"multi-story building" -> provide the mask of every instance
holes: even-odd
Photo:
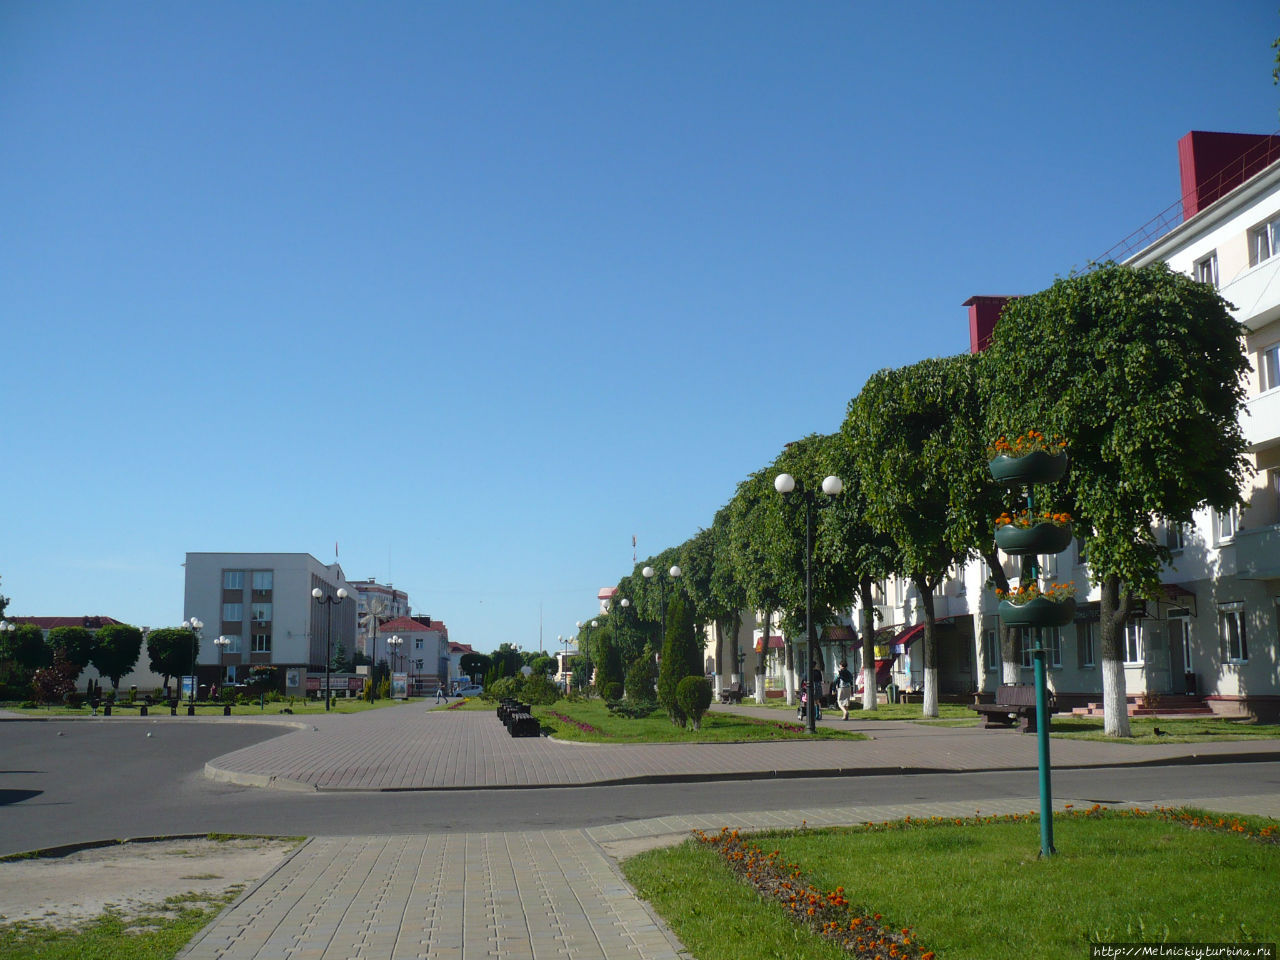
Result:
[[[372,660],[377,659],[378,641],[383,625],[390,620],[410,616],[411,610],[407,592],[395,589],[391,584],[379,584],[372,578],[354,583],[357,599],[357,615],[359,632],[358,649]]]
[[[324,674],[326,662],[341,645],[349,656],[356,648],[356,593],[337,563],[325,565],[307,553],[190,553],[186,555],[184,618],[198,618],[203,624],[197,670],[200,685],[242,682],[254,667],[272,667],[278,689],[293,695],[304,695],[307,674]],[[322,601],[337,598],[338,589],[346,590],[348,598],[335,604]],[[324,599],[318,602],[311,593],[320,589]]]
[[[421,618],[399,617],[382,624],[380,635],[387,651],[387,658],[393,672],[402,672],[408,674],[409,696],[421,696],[433,693],[438,686],[447,686],[451,676],[455,676],[448,637],[448,627],[442,622],[425,617]]]
[[[1182,202],[1137,232],[1128,249],[1112,254],[1137,267],[1159,261],[1218,288],[1245,329],[1244,347],[1251,364],[1242,428],[1256,470],[1244,494],[1245,508],[1224,513],[1202,510],[1187,528],[1160,531],[1175,558],[1163,575],[1163,596],[1132,617],[1125,631],[1125,679],[1131,700],[1187,695],[1203,698],[1215,712],[1274,717],[1280,713],[1280,674],[1276,667],[1280,641],[1280,148],[1280,137],[1192,132],[1179,142]],[[935,591],[934,604],[939,626],[939,693],[965,699],[977,692],[993,692],[1001,682],[1032,682],[1033,660],[1029,649],[1019,649],[1012,676],[1005,676],[999,649],[997,604],[985,563],[977,560],[956,571]],[[1097,589],[1092,588],[1079,540],[1062,555],[1041,559],[1045,577],[1077,584],[1078,616],[1071,626],[1047,632],[1049,681],[1060,707],[1100,701],[1102,688]],[[923,685],[921,600],[913,584],[890,578],[874,588],[877,616],[876,661],[889,666],[883,675],[905,690]],[[971,350],[984,350],[1008,296],[968,299]],[[849,642],[842,632],[819,644],[819,661],[828,676]],[[724,661],[716,670],[721,682],[736,671]],[[1006,572],[1016,580],[1016,563],[1006,558]],[[855,608],[849,622],[860,622]]]

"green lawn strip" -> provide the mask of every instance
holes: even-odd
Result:
[[[863,710],[860,699],[850,703],[850,720],[902,720],[931,721],[935,718],[924,718],[922,704],[880,704],[873,710]],[[938,719],[966,719],[977,720],[981,719],[968,705],[940,703]],[[744,701],[743,707],[763,707],[793,712],[797,709],[794,705],[788,706],[782,698],[767,700],[765,704],[761,705],[749,700]],[[839,707],[824,707],[822,715],[824,719],[840,718]]]
[[[1173,719],[1153,718],[1130,718],[1130,725],[1132,736],[1128,738],[1114,738],[1105,736],[1103,718],[1053,717],[1051,724],[1051,734],[1056,737],[1133,744],[1176,743],[1195,743],[1221,741],[1272,739],[1280,737],[1280,725],[1233,720],[1218,717]],[[1163,732],[1159,737],[1154,732],[1157,727]]]
[[[1220,831],[1192,828],[1183,823],[1111,813],[1055,816],[1055,857],[1039,860],[1039,823],[1034,815],[1015,822],[898,824],[887,829],[847,828],[752,835],[751,839],[801,867],[805,877],[821,891],[843,886],[848,901],[869,911],[882,912],[893,927],[911,927],[917,942],[948,960],[998,960],[1024,958],[1075,960],[1086,955],[1088,941],[1275,941],[1280,938],[1280,919],[1274,907],[1280,896],[1280,845]],[[646,897],[655,890],[654,905],[678,934],[697,936],[700,928],[676,890],[668,896],[661,881],[678,870],[699,871],[704,883],[718,887],[728,868],[711,869],[715,853],[689,845],[648,853],[624,865],[628,875]],[[723,929],[735,934],[706,953],[688,943],[699,960],[750,956],[757,926],[771,930],[783,908],[755,899],[751,916]],[[816,952],[790,951],[798,959],[827,956],[825,941],[797,927],[798,936],[814,941]],[[1255,828],[1277,827],[1277,820],[1242,818]],[[1230,817],[1209,813],[1208,818],[1230,828]],[[684,861],[679,869],[664,862],[668,859]]]
[[[863,734],[820,728],[811,736],[794,717],[765,720],[727,713],[709,712],[702,717],[701,730],[695,731],[690,725],[683,729],[673,725],[662,710],[649,717],[633,719],[611,715],[601,700],[559,701],[551,706],[535,706],[533,712],[545,729],[560,739],[585,742],[622,743],[696,742],[725,742],[820,739],[866,740]],[[585,730],[576,724],[583,724],[592,729]]]
[[[231,704],[231,716],[281,716],[286,708],[294,715],[316,715],[326,713],[323,701],[298,701],[291,704],[287,701],[267,702],[261,708],[256,701],[250,704]],[[35,718],[88,717],[94,714],[88,705],[80,707],[54,706],[23,707],[16,703],[4,703],[0,707],[21,716]],[[370,710],[425,702],[421,700],[389,700],[384,698],[371,703],[358,699],[335,701],[330,712],[341,714],[361,713]],[[112,705],[113,717],[140,716],[141,701],[131,705],[124,702]],[[224,704],[218,703],[197,702],[195,716],[223,716]],[[169,717],[170,713],[166,701],[148,706],[148,717]],[[177,708],[177,717],[187,717],[187,704],[184,700]],[[103,715],[101,705],[98,711],[99,716]]]
[[[61,930],[35,923],[0,924],[0,960],[171,960],[181,948],[240,893],[238,888],[219,895],[186,894],[168,898],[143,915],[127,919],[110,912],[72,929]]]

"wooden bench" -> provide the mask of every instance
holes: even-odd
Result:
[[[722,688],[720,694],[720,702],[723,704],[741,704],[744,693],[742,683],[739,681]]]
[[[984,728],[1009,728],[1018,720],[1020,730],[1025,733],[1037,733],[1037,708],[1035,687],[1030,685],[1000,685],[997,690],[994,703],[980,703],[972,705],[972,709],[985,716]],[[1048,696],[1048,707],[1051,712],[1054,705],[1054,698],[1051,692]]]

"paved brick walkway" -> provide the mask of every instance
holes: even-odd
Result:
[[[317,790],[383,790],[555,786],[756,776],[839,775],[907,770],[970,770],[1031,769],[1037,766],[1036,737],[1009,730],[933,726],[910,722],[824,719],[821,725],[867,733],[869,741],[788,741],[734,744],[574,744],[542,738],[511,738],[492,712],[435,710],[416,705],[314,719],[308,728],[210,760],[205,773],[216,779],[264,787]],[[1054,739],[1051,748],[1053,767],[1108,766],[1244,753],[1280,757],[1280,740],[1139,746]],[[747,706],[740,712],[777,721],[790,720],[791,713]]]

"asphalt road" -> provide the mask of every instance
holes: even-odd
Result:
[[[377,833],[408,834],[442,830],[487,831],[584,827],[678,813],[707,813],[812,807],[854,803],[880,804],[970,800],[978,810],[985,799],[1029,798],[1028,809],[1034,809],[1038,786],[1036,771],[926,774],[539,789],[507,789],[396,793],[293,793],[215,783],[203,777],[203,764],[210,758],[281,734],[269,727],[247,724],[98,724],[53,721],[36,723],[0,722],[0,854],[93,840],[167,834],[213,832],[341,836]],[[1280,761],[1054,770],[1054,796],[1107,804],[1280,793]]]

